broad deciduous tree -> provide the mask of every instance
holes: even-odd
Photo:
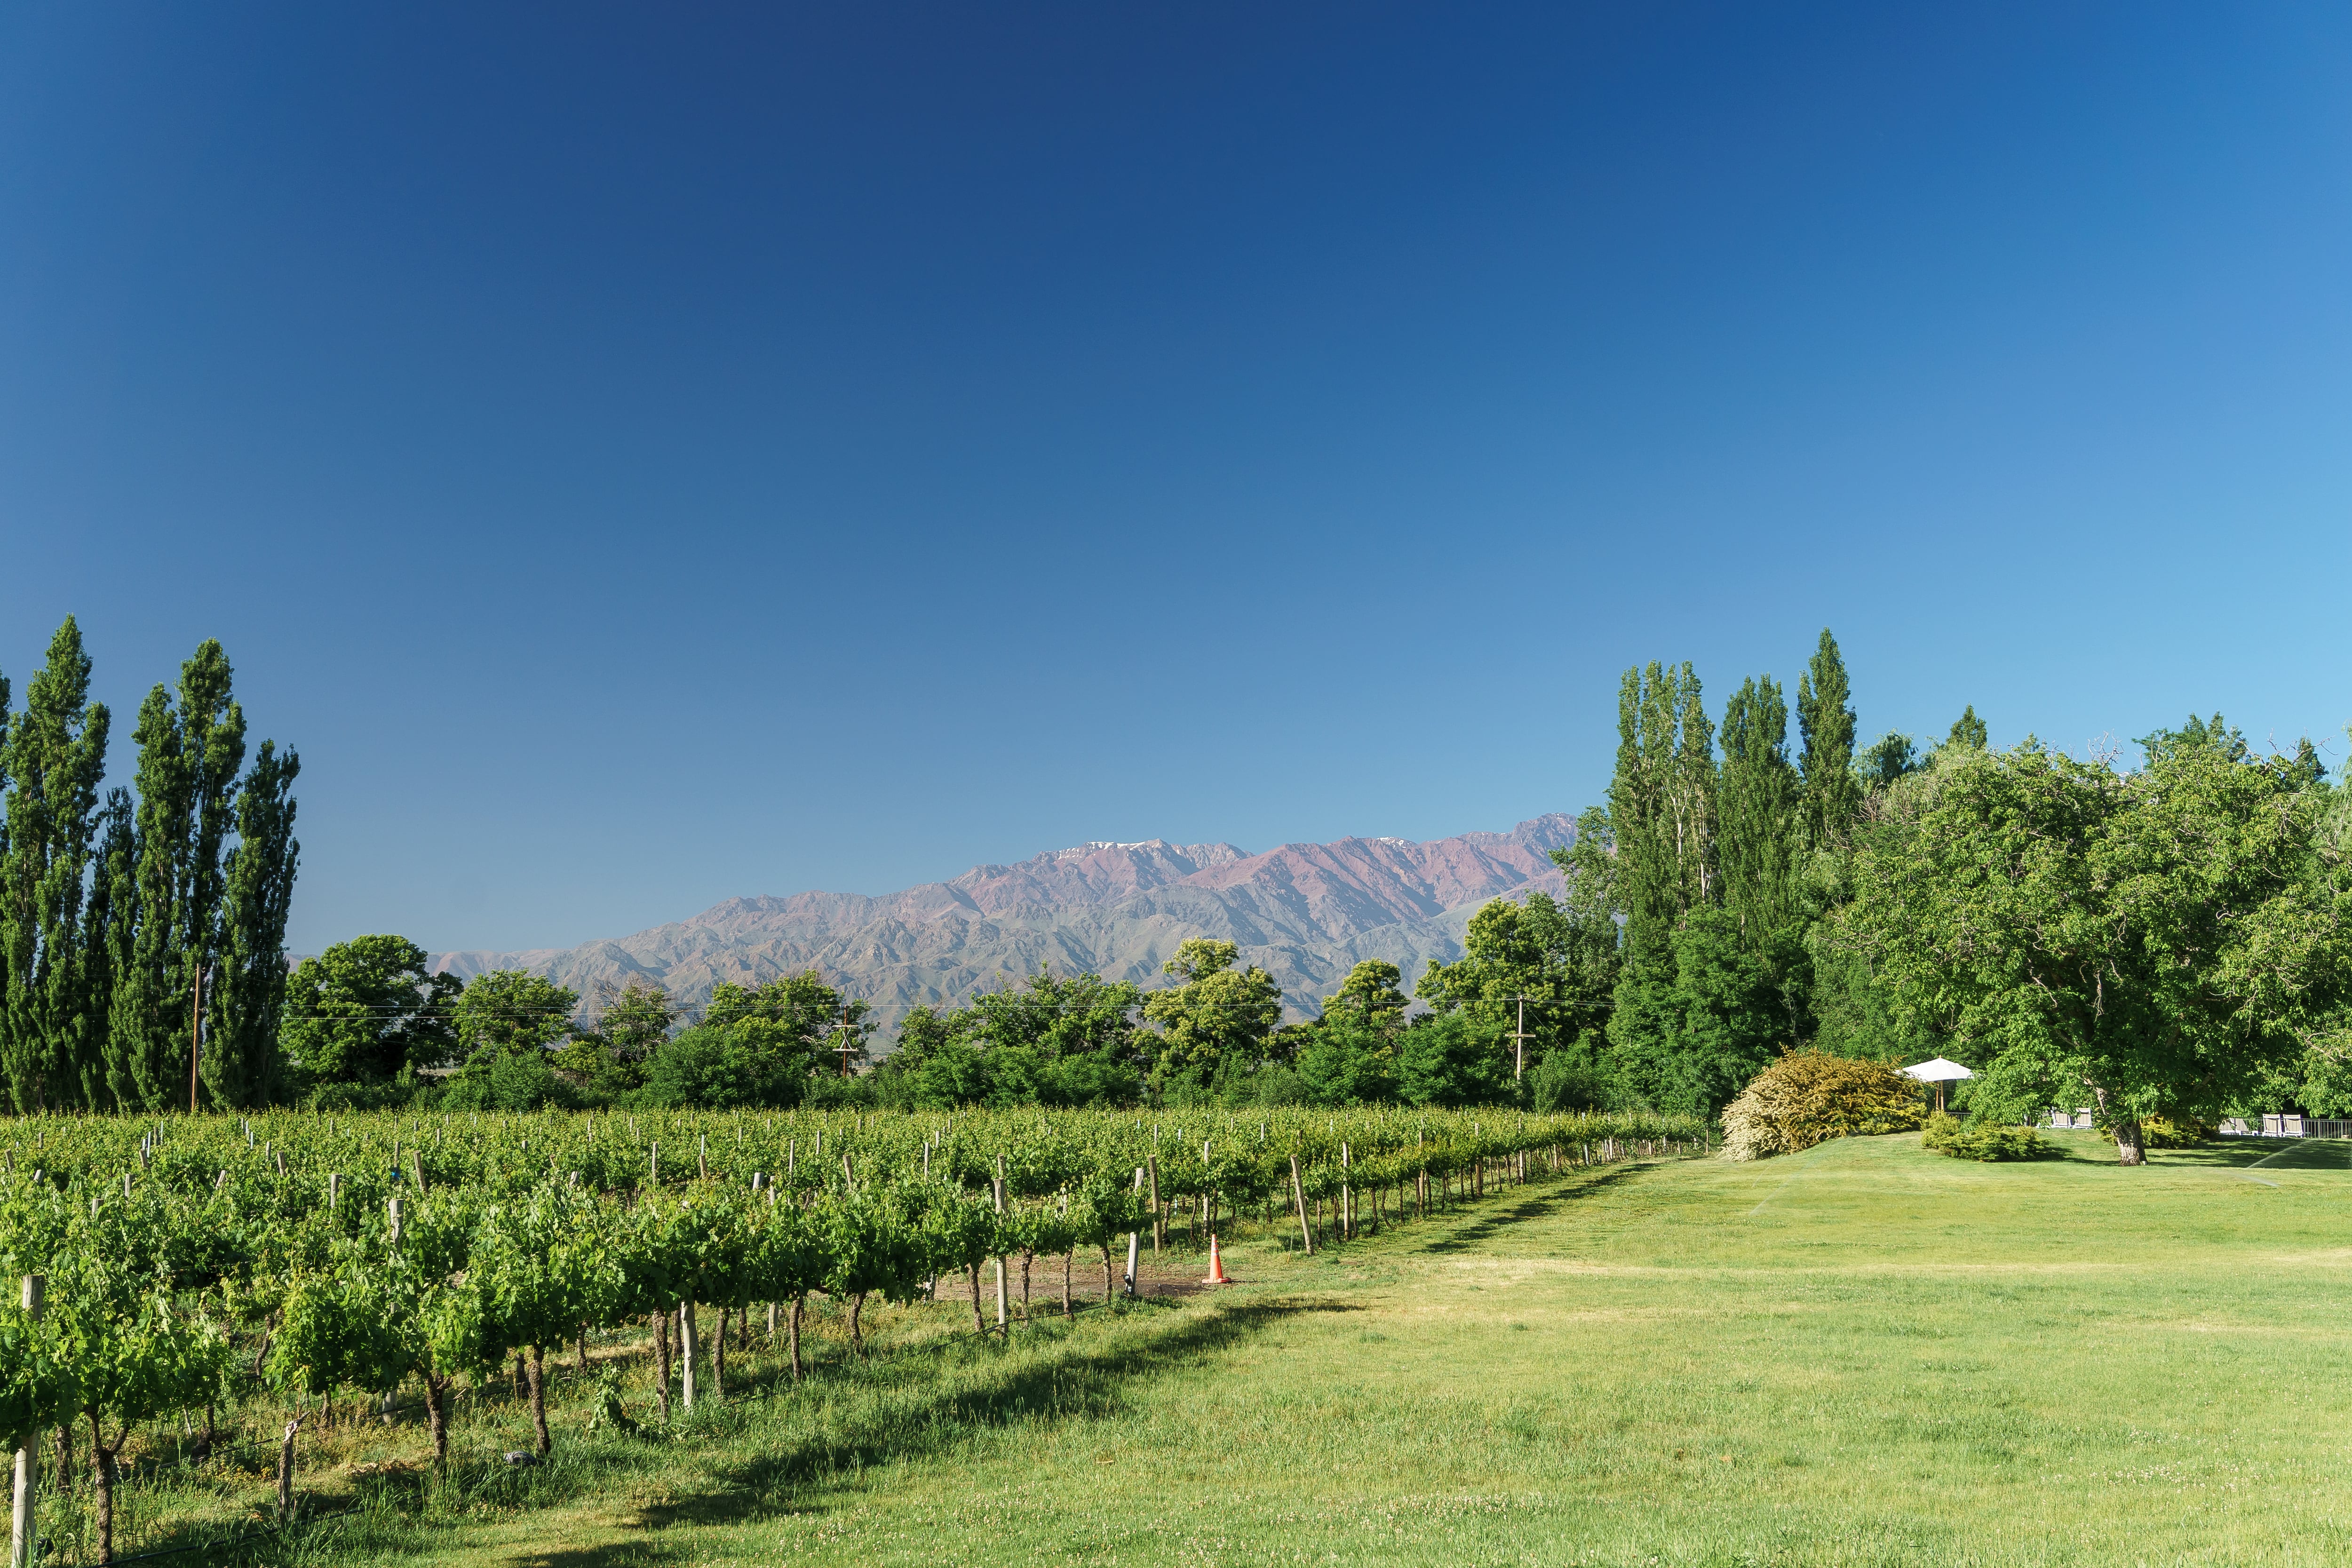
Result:
[[[1981,1071],[1978,1091],[2019,1110],[2089,1100],[2115,1137],[2124,1163],[2139,1163],[2145,1118],[2211,1113],[2336,1029],[2352,963],[2352,902],[2344,855],[2315,830],[2326,800],[2284,761],[2248,761],[2210,732],[2152,752],[2147,768],[2129,775],[2053,753],[2031,742],[2009,752],[1961,757],[1904,828],[1874,842],[1856,858],[1854,900],[1838,918],[1844,941],[1869,957],[1906,1017],[1948,1037]]]

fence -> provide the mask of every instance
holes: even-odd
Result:
[[[2250,1119],[2228,1118],[2219,1122],[2217,1131],[2222,1135],[2255,1137],[2352,1139],[2352,1120],[2320,1119],[2276,1112]],[[2052,1110],[2046,1125],[2053,1130],[2088,1129],[2095,1125],[2090,1110],[2073,1111]]]
[[[2218,1131],[2227,1135],[2285,1138],[2319,1138],[2336,1139],[2352,1138],[2352,1120],[2322,1119],[2289,1114],[2270,1114],[2252,1119],[2224,1119]]]

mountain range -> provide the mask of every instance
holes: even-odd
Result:
[[[1573,818],[1555,812],[1523,822],[1507,833],[1475,832],[1433,841],[1351,837],[1249,854],[1231,844],[1092,843],[1042,854],[1012,866],[981,865],[954,879],[878,896],[816,892],[730,899],[687,920],[567,949],[438,953],[435,968],[467,977],[499,968],[543,973],[593,1001],[601,986],[650,980],[692,1008],[721,980],[749,984],[815,967],[833,984],[873,1003],[887,1042],[908,1010],[920,1004],[954,1004],[1044,968],[1161,984],[1160,965],[1188,936],[1227,939],[1279,981],[1291,1016],[1310,1016],[1357,961],[1379,957],[1399,964],[1408,991],[1428,962],[1457,958],[1469,914],[1493,897],[1562,889],[1549,851],[1573,842]]]

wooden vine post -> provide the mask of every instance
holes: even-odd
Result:
[[[1295,1152],[1289,1157],[1295,1204],[1303,1238],[1305,1252],[1311,1257],[1315,1250],[1314,1237],[1303,1197],[1303,1187],[1297,1156]]]
[[[1125,1288],[1128,1298],[1133,1300],[1138,1295],[1138,1273],[1139,1241],[1139,1232],[1131,1230],[1129,1237]],[[1139,1166],[1134,1169],[1133,1190],[1139,1194],[1145,1190],[1146,1167]]]
[[[1160,1253],[1164,1239],[1164,1225],[1156,1170],[1156,1154],[1147,1154],[1145,1169],[1147,1173],[1152,1225],[1154,1255],[1156,1262]]]
[[[996,1325],[1001,1336],[1008,1331],[1007,1277],[1005,1258],[1000,1254],[993,1260],[996,1303],[995,1308]],[[1005,1213],[1006,1188],[1003,1156],[1000,1153],[997,1158],[997,1170],[992,1189],[994,1211],[1000,1217]]]
[[[34,1568],[39,1558],[37,1500],[40,1458],[37,1448],[39,1433],[26,1432],[15,1452],[10,1568]],[[45,1276],[28,1273],[21,1281],[21,1302],[27,1320],[37,1325],[43,1317],[46,1284]]]

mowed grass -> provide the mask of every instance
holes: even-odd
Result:
[[[796,1393],[764,1379],[677,1439],[629,1443],[559,1421],[555,1467],[435,1505],[422,1524],[383,1513],[317,1531],[308,1552],[348,1560],[563,1565],[800,1563],[2329,1563],[2352,1558],[2352,1146],[2234,1144],[2121,1170],[2105,1142],[2061,1133],[2063,1161],[1976,1165],[1922,1152],[1915,1136],[1840,1142],[1783,1161],[1620,1166],[1507,1193],[1448,1216],[1306,1259],[1267,1245],[1236,1248],[1237,1289],[973,1342],[968,1308],[909,1309],[885,1325],[900,1345],[866,1373],[834,1373]],[[467,1447],[521,1442],[520,1419],[486,1412]]]

